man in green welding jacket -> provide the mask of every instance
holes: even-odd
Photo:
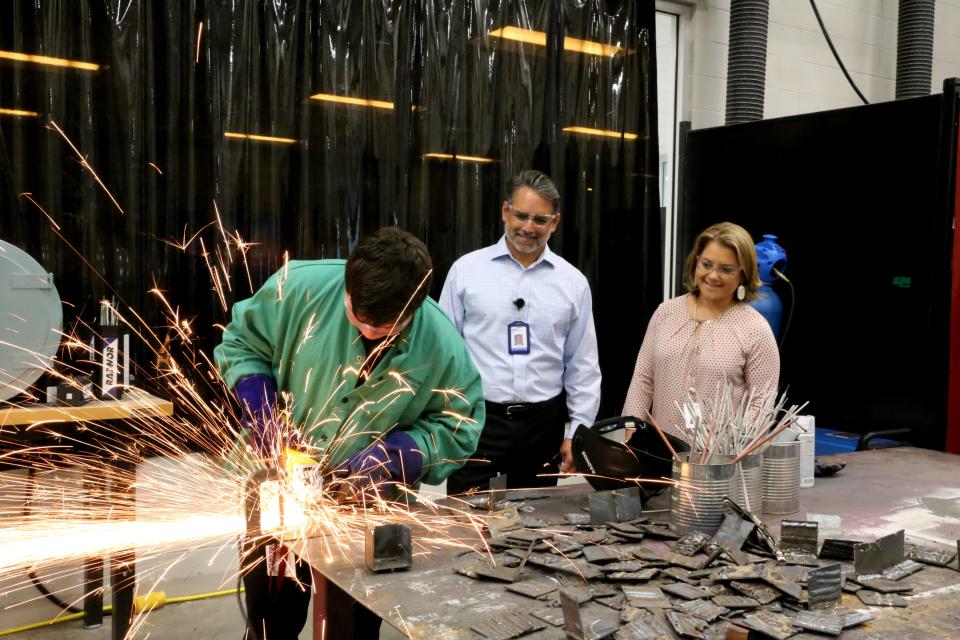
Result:
[[[240,402],[246,423],[245,442],[260,457],[278,460],[291,437],[327,467],[351,479],[355,499],[396,498],[398,485],[439,484],[474,453],[485,418],[481,380],[461,336],[437,304],[427,297],[433,269],[426,245],[407,232],[389,226],[361,240],[348,260],[291,261],[250,298],[235,304],[222,341],[213,354],[224,381]],[[265,544],[244,549],[242,561],[246,573],[247,640],[296,638],[305,623],[310,594],[310,571],[306,563],[296,562],[284,548]],[[380,621],[329,582],[327,586],[328,637],[367,637],[374,634]],[[278,389],[296,435],[281,432],[277,402]]]

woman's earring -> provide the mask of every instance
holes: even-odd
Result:
[[[738,286],[736,292],[736,296],[739,301],[744,300],[746,293],[746,287],[742,284]]]

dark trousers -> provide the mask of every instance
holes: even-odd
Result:
[[[244,574],[245,602],[248,619],[244,640],[295,640],[305,625],[311,595],[312,571],[307,562],[297,561],[295,567],[298,580],[268,575],[265,557],[268,543],[244,545],[241,557],[242,568],[252,567]],[[380,619],[331,582],[318,579],[316,607],[322,607],[326,621],[325,640],[367,639],[375,640],[379,637]]]
[[[486,402],[486,419],[476,453],[470,457],[478,460],[468,462],[447,479],[447,495],[461,494],[472,488],[483,490],[489,489],[489,479],[499,474],[507,474],[508,488],[521,488],[555,486],[557,482],[556,475],[545,477],[540,474],[558,474],[559,450],[563,440],[565,424],[568,419],[565,394],[544,402],[518,405]]]

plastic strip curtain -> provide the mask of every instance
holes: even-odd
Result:
[[[98,300],[115,292],[154,321],[161,317],[146,292],[156,281],[193,317],[200,332],[225,318],[196,241],[183,252],[170,245],[197,234],[219,212],[224,227],[257,244],[248,253],[255,287],[281,264],[285,250],[294,258],[345,257],[361,235],[383,224],[399,224],[426,240],[436,261],[436,295],[451,262],[463,253],[496,241],[502,232],[499,209],[510,174],[531,166],[552,174],[564,196],[563,220],[551,246],[585,272],[593,287],[605,383],[603,414],[618,413],[647,318],[661,298],[655,89],[654,2],[638,0],[334,0],[212,1],[13,0],[0,6],[0,50],[90,64],[94,69],[0,56],[0,109],[31,111],[37,115],[0,115],[0,236],[28,251],[53,273],[62,296],[72,304],[66,315],[93,316]],[[250,295],[246,284],[234,288],[229,301]]]

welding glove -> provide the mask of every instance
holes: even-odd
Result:
[[[338,497],[342,500],[351,500],[360,502],[377,498],[388,499],[393,498],[397,484],[413,485],[420,478],[422,469],[422,456],[416,443],[410,435],[403,431],[394,431],[363,450],[351,456],[337,467],[337,475],[344,479],[338,491]]]
[[[240,379],[234,387],[234,393],[241,406],[246,427],[250,430],[254,449],[259,456],[266,458],[277,454],[280,450],[278,442],[279,423],[276,416],[277,388],[276,382],[272,376],[261,374],[254,374]]]

